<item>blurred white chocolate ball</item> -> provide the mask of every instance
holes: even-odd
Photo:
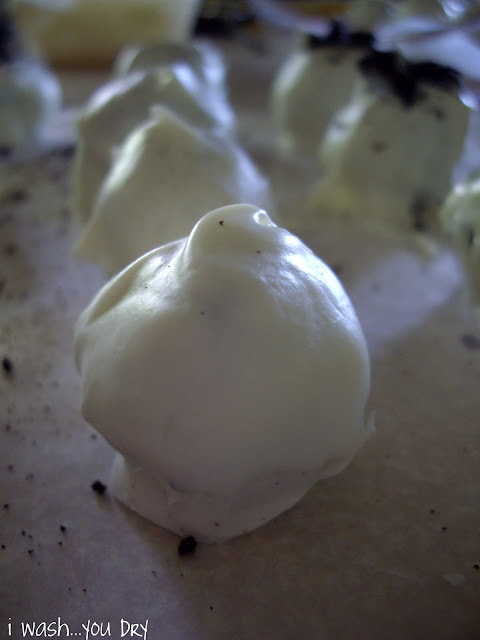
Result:
[[[76,217],[85,223],[90,217],[99,191],[119,148],[126,137],[135,127],[148,120],[153,106],[164,105],[195,126],[227,135],[233,126],[234,115],[226,102],[211,96],[208,88],[203,85],[188,67],[181,65],[155,70],[137,71],[111,81],[99,88],[92,96],[77,122],[78,142],[74,163],[72,185],[72,204]]]
[[[259,172],[248,155],[232,140],[195,128],[161,107],[153,111],[152,119],[132,132],[118,151],[118,155],[100,191],[91,218],[79,238],[74,252],[77,257],[96,262],[111,276],[142,254],[155,247],[187,235],[195,223],[211,209],[237,202],[252,202],[260,207],[272,207],[268,182]]]

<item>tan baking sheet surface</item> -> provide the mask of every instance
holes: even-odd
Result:
[[[318,484],[296,507],[255,532],[224,545],[199,545],[192,557],[177,556],[178,539],[126,510],[107,494],[99,497],[90,487],[96,478],[107,483],[113,451],[80,417],[80,382],[73,363],[72,340],[75,318],[103,282],[95,267],[74,263],[69,254],[77,232],[68,208],[70,155],[59,147],[16,165],[5,158],[1,164],[3,190],[0,199],[0,358],[9,358],[14,370],[0,373],[0,638],[22,638],[26,623],[36,623],[37,637],[49,631],[66,638],[66,626],[73,637],[145,637],[151,640],[286,639],[318,640],[474,640],[480,637],[480,341],[462,285],[462,275],[455,256],[443,249],[427,260],[412,246],[324,224],[308,228],[295,218],[296,207],[311,177],[307,172],[278,163],[268,146],[267,81],[273,68],[269,56],[247,53],[240,44],[231,46],[232,99],[241,116],[240,136],[273,180],[282,210],[303,237],[325,260],[337,268],[364,327],[372,359],[372,405],[377,411],[377,432],[344,473]],[[97,81],[72,74],[64,78],[71,106],[79,105]],[[68,142],[68,117],[62,134]]]

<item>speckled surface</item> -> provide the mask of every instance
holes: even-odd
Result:
[[[21,622],[64,622],[80,639],[88,636],[82,624],[103,623],[104,637],[121,638],[121,620],[147,625],[149,640],[284,639],[320,640],[433,639],[473,640],[480,637],[480,334],[475,327],[455,256],[443,248],[428,261],[402,242],[364,235],[347,228],[299,223],[294,214],[310,177],[306,172],[277,163],[266,143],[265,86],[272,65],[262,57],[253,76],[252,55],[235,45],[232,72],[232,97],[241,114],[241,135],[273,180],[284,216],[321,256],[336,267],[357,309],[372,356],[372,406],[377,410],[377,432],[344,473],[318,484],[300,504],[257,531],[223,545],[199,545],[192,556],[178,557],[178,539],[126,510],[107,494],[100,496],[90,488],[96,478],[107,483],[113,450],[83,421],[79,413],[80,382],[72,359],[72,338],[75,319],[103,281],[95,267],[72,262],[69,253],[77,233],[68,209],[70,155],[57,149],[15,165],[10,159],[1,159],[0,232],[0,357],[10,359],[13,369],[0,374],[0,637],[22,638]],[[92,83],[71,75],[65,79],[74,103]]]

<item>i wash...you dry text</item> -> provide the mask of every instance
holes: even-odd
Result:
[[[103,638],[111,636],[113,625],[109,622],[97,622],[89,619],[87,622],[81,624],[81,631],[73,631],[68,624],[63,622],[59,616],[57,619],[50,622],[22,622],[15,624],[10,619],[7,625],[8,631],[8,636],[13,638],[18,637],[22,638],[35,637],[53,638],[54,637],[69,637],[78,638],[82,640],[91,640],[95,638]],[[116,637],[125,638],[140,638],[147,640],[148,623],[148,619],[143,623],[135,623],[122,619],[114,631]],[[121,636],[116,635],[118,630]]]

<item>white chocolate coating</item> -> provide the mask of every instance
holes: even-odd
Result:
[[[186,65],[175,65],[168,68],[135,72],[109,82],[93,94],[84,112],[78,120],[78,145],[74,164],[72,190],[72,205],[77,218],[84,222],[90,218],[101,185],[110,167],[116,151],[130,132],[138,125],[147,120],[154,105],[164,105],[195,126],[225,134],[233,127],[233,114],[228,104],[218,97],[218,91],[210,93],[208,89]]]
[[[435,228],[438,211],[450,188],[454,168],[462,151],[469,121],[469,110],[456,95],[430,86],[423,88],[423,97],[415,105],[407,107],[395,96],[388,92],[374,91],[360,78],[352,101],[332,122],[321,150],[325,174],[316,187],[311,200],[312,208],[321,213],[327,211],[375,227],[403,232],[431,230]]]
[[[17,148],[37,144],[44,138],[45,128],[52,115],[60,109],[62,97],[60,85],[53,73],[35,62],[25,59],[21,59],[0,65],[0,145]]]
[[[213,126],[228,133],[235,127],[235,116],[232,108],[228,102],[225,65],[220,52],[213,44],[205,41],[178,43],[166,41],[154,42],[141,46],[131,46],[122,51],[117,60],[113,72],[120,76],[124,76],[134,72],[144,72],[175,68],[183,80],[183,84],[189,89],[191,94],[204,110],[214,118]],[[184,115],[183,110],[179,108],[179,115]]]
[[[456,185],[449,195],[440,213],[440,221],[445,232],[454,242],[459,255],[462,261],[467,279],[471,297],[474,305],[478,321],[480,322],[480,177],[477,176],[470,181]]]
[[[410,17],[417,18],[417,16],[438,18],[444,20],[448,17],[444,9],[444,3],[440,0],[396,0],[392,1],[378,0],[354,0],[349,2],[346,10],[344,14],[344,19],[351,26],[357,28],[365,28],[372,29],[381,25],[390,24]]]
[[[84,230],[75,249],[75,256],[96,262],[111,276],[141,255],[158,246],[185,236],[199,219],[211,209],[237,202],[252,202],[261,207],[271,206],[269,187],[248,156],[236,143],[195,129],[166,110],[158,107],[149,122],[135,130],[125,141],[99,195],[93,215]]]
[[[121,48],[131,43],[142,43],[157,39],[166,39],[182,41],[188,37],[199,6],[199,0],[41,0],[16,0],[14,4],[15,12],[25,39],[37,47],[44,58],[57,65],[75,66],[83,68],[90,66],[95,67],[111,64]]]
[[[219,86],[223,88],[226,72],[225,65],[220,51],[209,41],[179,42],[163,41],[154,41],[141,46],[130,46],[121,51],[115,62],[114,71],[116,75],[123,76],[134,71],[154,70],[162,67],[183,64],[189,67],[195,74],[199,81],[203,82],[208,86]]]
[[[368,29],[372,29],[378,24],[386,20],[389,16],[386,9],[386,4],[384,0],[352,0],[347,6],[344,16],[345,21],[353,28]]]
[[[296,503],[317,480],[342,471],[371,433],[372,419],[365,425],[364,414],[369,392],[369,359],[363,335],[351,303],[337,278],[299,239],[273,223],[265,212],[250,205],[234,205],[209,212],[197,223],[189,237],[160,247],[138,259],[105,286],[81,316],[76,327],[75,354],[83,385],[82,414],[119,452],[112,479],[114,494],[139,513],[179,535],[193,535],[201,541],[222,541],[254,529]]]
[[[395,15],[399,19],[411,16],[428,16],[438,18],[444,20],[448,17],[448,13],[445,10],[444,5],[449,3],[446,3],[442,0],[403,0],[397,4]]]
[[[286,154],[305,154],[316,157],[319,145],[332,118],[338,110],[348,102],[356,75],[356,64],[360,53],[357,49],[334,47],[332,46],[294,52],[283,65],[275,78],[272,90],[272,117],[279,150]]]

